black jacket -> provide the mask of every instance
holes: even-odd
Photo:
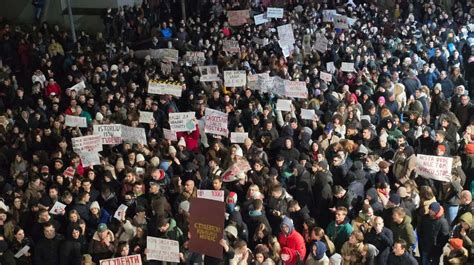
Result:
[[[388,256],[387,265],[402,265],[400,264],[407,265],[418,265],[418,263],[414,257],[406,252],[403,255],[399,256],[397,256],[392,253]]]
[[[39,240],[35,247],[34,254],[34,265],[41,265],[45,264],[52,265],[60,265],[59,258],[59,248],[63,241],[63,237],[60,235],[56,235],[54,239],[49,239],[43,238]]]
[[[78,240],[68,239],[61,244],[60,251],[60,265],[81,265],[82,263],[82,259],[81,244]]]
[[[384,226],[381,233],[376,235],[375,228],[371,229],[371,230],[366,236],[365,241],[375,246],[379,251],[379,253],[376,258],[376,264],[386,264],[387,262],[388,255],[390,254],[392,243],[393,245],[393,234],[391,230],[385,227]]]

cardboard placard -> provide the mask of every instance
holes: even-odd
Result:
[[[315,110],[313,109],[301,109],[301,113],[300,115],[302,119],[308,120],[312,120],[316,117]]]
[[[355,72],[354,65],[354,63],[352,62],[342,62],[341,67],[341,71],[346,72]]]
[[[202,198],[217,201],[224,202],[224,191],[222,190],[197,190],[197,198]]]
[[[433,156],[417,154],[416,166],[415,171],[423,177],[445,182],[451,182],[452,175],[451,174],[453,159],[452,157]]]
[[[214,65],[209,65],[211,66],[199,66],[200,76],[200,81],[203,82],[220,81],[219,72],[218,66]]]
[[[267,18],[283,18],[284,13],[284,9],[283,8],[279,8],[269,7],[267,9],[266,15],[267,13]]]
[[[174,132],[193,131],[195,130],[195,112],[180,112],[176,113],[169,113],[169,119],[170,127]]]
[[[278,99],[276,106],[276,110],[285,111],[291,111],[291,100]]]
[[[238,70],[240,71],[224,71],[224,85],[227,87],[239,87],[246,86],[246,82],[247,78],[246,75],[246,71],[242,70]]]
[[[101,151],[103,150],[102,145],[101,136],[99,135],[87,135],[89,136],[76,137],[71,139],[72,143],[73,151],[79,154],[83,153],[92,152],[96,153]]]
[[[192,65],[196,64],[197,65],[202,65],[204,64],[206,59],[205,56],[204,52],[187,51],[184,57],[187,64],[191,66]]]
[[[98,265],[142,265],[141,255],[139,254],[135,254],[137,255],[133,255],[122,257],[112,258],[110,259],[100,260],[100,264]]]
[[[267,23],[269,21],[266,16],[266,14],[258,14],[260,15],[255,15],[254,18],[255,25],[259,25]]]
[[[167,95],[171,95],[177,97],[181,97],[183,88],[183,84],[179,82],[166,80],[150,80],[148,84],[148,93],[150,94]]]
[[[236,53],[240,52],[240,47],[238,41],[234,40],[223,40],[222,42],[223,46],[222,50],[226,52],[232,53]]]
[[[244,143],[246,138],[248,138],[248,133],[246,132],[231,132],[230,139],[231,139],[231,143]]]
[[[241,26],[246,24],[249,23],[250,19],[250,17],[249,10],[231,10],[227,11],[228,22],[230,26]]]
[[[154,123],[155,121],[154,117],[153,112],[147,111],[139,111],[139,122],[142,123],[146,123],[151,124],[149,123]]]
[[[121,132],[122,130],[121,136],[123,140],[132,143],[147,145],[147,140],[145,130],[144,128],[137,127],[133,127],[122,125],[122,127]]]
[[[284,24],[286,25],[278,26],[277,28],[280,46],[283,47],[293,46],[295,42],[295,40],[292,25],[290,24]]]
[[[171,141],[177,141],[177,137],[176,132],[173,131],[165,128],[163,128],[163,130],[164,138]]]
[[[154,237],[147,236],[147,244],[146,246],[148,251],[147,256],[147,260],[153,260],[169,262],[180,262],[179,255],[179,242],[174,240],[165,239]]]
[[[65,125],[69,127],[76,127],[83,128],[87,128],[87,121],[85,117],[76,116],[70,115],[65,115]]]
[[[327,82],[331,82],[332,80],[332,75],[330,73],[322,72],[321,70],[320,75],[320,79]]]
[[[121,144],[122,142],[121,132],[122,126],[119,124],[108,124],[106,125],[94,125],[93,127],[94,135],[100,135],[102,144],[106,145],[110,145]]]
[[[206,108],[205,113],[204,119],[205,125],[205,133],[209,133],[217,135],[225,136],[226,138],[229,134],[228,128],[228,114],[210,108]]]
[[[349,24],[348,17],[346,16],[340,15],[336,14],[338,15],[335,15],[333,20],[334,28],[345,29],[349,29]]]
[[[285,83],[285,94],[283,94],[287,97],[294,98],[308,98],[308,90],[306,84],[306,82],[302,81],[293,81],[285,80],[284,85]]]

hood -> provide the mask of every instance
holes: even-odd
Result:
[[[169,227],[167,231],[169,231],[175,228],[177,224],[176,225],[176,221],[172,218],[170,218],[169,221]]]
[[[315,241],[314,244],[315,247],[316,245],[316,253],[313,252],[313,256],[314,256],[316,260],[321,260],[324,256],[327,249],[326,244],[321,241]]]
[[[412,220],[412,218],[410,216],[406,215],[403,220],[402,223],[404,225],[406,225],[411,224]]]
[[[366,195],[367,197],[367,195],[371,197],[370,203],[371,202],[375,200],[377,200],[377,192],[375,188],[369,188],[371,189],[367,190]]]
[[[441,219],[444,214],[444,208],[441,206],[439,211],[438,212],[434,217],[433,219],[437,220]]]
[[[463,214],[462,214],[459,219],[460,221],[464,221],[464,222],[468,223],[471,228],[474,228],[473,223],[473,218],[472,213],[468,212],[467,212]]]
[[[289,227],[289,233],[287,234],[291,234],[292,233],[294,229],[294,225],[292,219],[288,218],[290,217],[285,216],[282,221],[280,225],[280,226],[285,225]]]

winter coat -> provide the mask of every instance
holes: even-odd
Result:
[[[418,265],[418,263],[414,257],[412,255],[407,252],[404,253],[404,254],[400,256],[396,256],[394,253],[390,253],[389,257],[388,255],[387,265],[402,265],[400,264],[407,265]]]
[[[336,248],[336,252],[340,252],[343,244],[347,241],[349,237],[353,230],[351,225],[349,224],[351,223],[346,222],[340,225],[336,225],[335,221],[334,221],[329,224],[329,225],[326,230],[329,237],[334,243]]]
[[[306,247],[304,239],[301,234],[294,229],[293,224],[290,218],[286,217],[284,217],[282,223],[289,227],[289,232],[290,233],[286,234],[282,232],[281,231],[278,237],[278,242],[280,243],[280,247],[283,249],[285,247],[289,248],[295,255],[304,258],[306,254]]]
[[[393,240],[396,241],[402,239],[406,241],[408,247],[412,246],[416,243],[416,239],[413,227],[411,223],[412,220],[410,216],[406,215],[403,220],[400,224],[394,223],[396,222],[391,222],[391,228],[393,235]]]
[[[466,264],[468,259],[468,252],[466,248],[462,247],[461,249],[457,250],[450,250],[448,254],[444,256],[444,264],[449,265],[457,265]]]
[[[462,215],[459,219],[459,223],[462,221],[467,223],[468,225],[469,223],[470,228],[468,231],[464,231],[466,232],[465,236],[461,235],[461,225],[456,225],[453,231],[453,237],[455,238],[459,238],[463,239],[463,246],[471,252],[470,254],[474,254],[472,252],[472,248],[474,240],[474,223],[473,216],[471,213],[467,212]]]
[[[366,233],[365,242],[366,242],[375,246],[379,251],[379,253],[376,258],[376,264],[386,264],[387,262],[388,255],[389,255],[391,251],[391,247],[393,244],[393,234],[391,230],[385,227],[381,230],[383,231],[379,234],[376,234],[376,233],[375,229],[372,229],[367,235]]]
[[[326,255],[325,253],[322,259],[316,260],[316,259],[313,255],[309,255],[305,263],[305,265],[328,265],[330,264],[329,259]]]
[[[63,237],[60,235],[56,235],[53,239],[49,239],[45,238],[40,239],[35,246],[34,253],[34,257],[33,257],[35,265],[41,265],[45,264],[52,265],[59,265],[60,263],[59,254],[60,246],[63,242]]]
[[[449,234],[449,226],[448,222],[444,216],[444,210],[442,206],[441,209],[434,218],[433,218],[428,215],[423,216],[417,230],[420,252],[431,253],[441,252],[442,249],[448,240]]]
[[[114,235],[112,231],[108,230],[107,233],[107,237],[108,235],[110,241],[110,245],[108,246],[102,243],[100,238],[99,237],[98,232],[95,232],[91,241],[89,245],[89,253],[92,257],[94,262],[97,263],[101,260],[111,258],[115,251],[114,242]]]
[[[60,265],[82,265],[82,261],[81,244],[78,240],[75,240],[71,238],[65,241],[64,242],[60,247]]]

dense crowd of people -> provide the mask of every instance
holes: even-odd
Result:
[[[46,22],[26,26],[2,20],[0,27],[0,264],[98,264],[101,259],[141,254],[144,264],[162,263],[146,260],[146,236],[178,240],[181,264],[286,264],[440,264],[470,264],[474,263],[474,184],[474,108],[470,100],[474,93],[474,6],[472,1],[458,0],[448,7],[433,0],[395,0],[390,10],[370,1],[242,1],[216,0],[187,1],[188,19],[182,20],[180,1],[145,1],[140,5],[106,10],[103,15],[104,31],[93,35],[87,31],[79,32],[75,43],[66,29]],[[275,104],[281,96],[246,87],[225,87],[222,81],[200,82],[198,65],[188,65],[182,57],[188,50],[205,52],[204,65],[217,65],[221,74],[226,70],[244,70],[249,74],[266,73],[286,79],[307,82],[308,99],[292,99],[291,111],[277,111]],[[219,241],[224,255],[222,260],[189,251],[189,201],[197,195],[197,189],[224,190],[226,209],[224,238]],[[72,150],[71,138],[93,134],[93,124],[119,124],[145,128],[148,144],[103,145],[100,165],[84,167],[79,155]],[[201,125],[206,107],[228,113],[229,132],[249,132],[243,144],[232,144],[229,138],[205,133]],[[419,175],[416,169],[418,154],[452,158],[451,181],[442,181]],[[257,26],[252,23],[237,27],[228,26],[226,11],[250,9],[250,17],[263,13],[269,5],[285,7],[284,17]],[[177,133],[177,141],[165,140],[163,129],[169,129],[168,114],[174,112],[194,112],[199,123],[193,131]],[[184,83],[181,97],[147,94],[148,80],[172,80]],[[171,48],[179,50],[180,60],[176,64],[134,55],[136,50]],[[297,41],[287,58],[283,54],[275,27],[290,23]],[[332,23],[323,22],[323,12],[327,8],[357,20],[349,29],[335,29]],[[226,182],[220,176],[236,162],[243,159],[250,163],[251,169]],[[303,50],[303,37],[310,34],[312,46],[323,35],[329,42],[327,52]],[[65,114],[86,117],[88,128],[78,128],[65,126]],[[238,40],[241,52],[231,54],[222,50],[223,40]],[[329,72],[327,62],[334,62],[336,69],[330,82],[320,79],[320,72]],[[154,123],[139,123],[139,111],[153,111]],[[316,114],[312,120],[301,119],[301,109],[314,109]],[[342,72],[341,62],[354,62],[355,72]],[[114,214],[121,203],[128,206],[126,213],[114,219]],[[57,201],[66,205],[65,210],[51,213],[51,209]],[[70,89],[82,81],[86,82],[84,89]],[[268,45],[256,44],[255,39],[268,39]],[[36,10],[35,19],[41,20],[41,11]]]

